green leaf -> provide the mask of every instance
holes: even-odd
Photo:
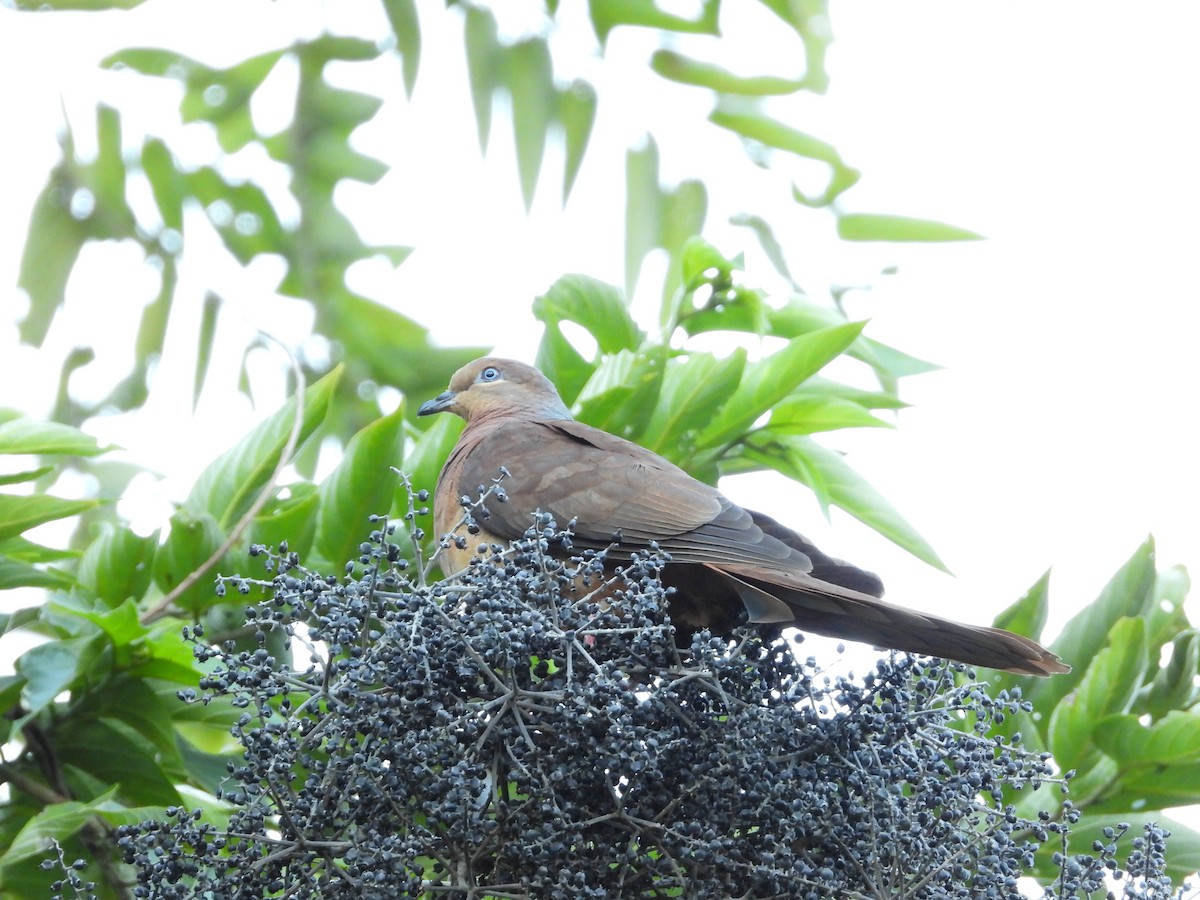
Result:
[[[222,530],[226,530],[241,517],[270,478],[286,445],[294,417],[294,402],[289,399],[281,409],[253,430],[236,445],[212,462],[199,477],[185,503],[187,510],[211,514]],[[305,390],[299,439],[302,444],[323,422],[342,370],[338,367]]]
[[[744,268],[741,259],[730,260],[713,245],[699,235],[693,235],[685,240],[681,249],[680,260],[683,287],[689,291],[694,291],[705,283],[721,282],[730,278],[733,270]]]
[[[67,500],[46,495],[19,496],[0,493],[0,541],[15,536],[46,522],[70,517],[98,507],[101,502],[96,500]]]
[[[595,371],[595,366],[587,361],[563,334],[557,322],[547,322],[534,363],[556,386],[564,402],[569,406],[573,404],[584,386]]]
[[[741,382],[731,399],[698,435],[697,446],[701,448],[713,448],[729,442],[744,434],[758,418],[778,403],[800,384],[842,353],[860,335],[865,322],[836,325],[794,338],[782,349],[763,359],[746,366]]]
[[[501,82],[504,72],[504,62],[501,52],[496,21],[490,10],[471,4],[465,6],[464,36],[468,73],[481,150],[486,151],[490,132],[494,92]]]
[[[57,569],[42,569],[23,561],[12,559],[0,553],[0,591],[20,587],[31,587],[64,590],[69,589],[75,580],[67,573]]]
[[[108,448],[101,448],[95,438],[75,428],[55,422],[45,422],[23,418],[0,423],[0,454],[28,454],[93,456],[106,452]]]
[[[0,553],[17,560],[31,563],[54,562],[79,557],[80,552],[72,550],[65,550],[47,547],[32,542],[23,537],[17,536],[0,540]]]
[[[178,792],[163,772],[157,759],[158,753],[154,745],[117,727],[108,720],[92,719],[71,721],[56,732],[56,752],[60,763],[65,766],[73,766],[106,784],[119,785],[119,796],[133,804],[174,805],[182,802]]]
[[[619,25],[626,25],[652,28],[682,33],[719,34],[718,23],[719,2],[715,0],[704,0],[694,19],[661,10],[652,0],[589,0],[588,6],[593,27],[601,43],[605,42],[610,31]]]
[[[384,9],[397,43],[397,50],[402,58],[402,68],[406,94],[411,98],[418,72],[421,46],[420,25],[415,0],[383,0]]]
[[[745,213],[738,213],[730,218],[731,224],[749,228],[753,231],[768,259],[779,274],[791,284],[797,286],[796,282],[787,263],[783,248],[770,225],[766,220],[759,216]]]
[[[631,147],[626,154],[626,204],[624,253],[625,259],[625,296],[633,296],[643,261],[649,252],[660,245],[664,205],[663,197],[659,182],[659,157],[657,145],[652,136],[647,135],[644,147],[637,149]]]
[[[49,706],[59,694],[68,689],[78,674],[84,655],[80,649],[92,639],[76,639],[52,641],[32,647],[20,656],[15,663],[15,671],[26,680],[21,693],[21,701],[26,717],[34,715]]]
[[[359,557],[358,547],[372,528],[369,522],[370,515],[387,515],[391,508],[398,478],[392,468],[401,457],[404,410],[402,406],[391,414],[368,425],[352,437],[346,446],[342,459],[319,487],[320,502],[316,534],[316,549],[328,560],[337,565]]]
[[[616,288],[591,277],[582,275],[566,275],[559,278],[544,295],[537,297],[533,304],[533,314],[537,319],[550,325],[556,325],[564,321],[573,322],[583,327],[594,337],[603,353],[614,354],[624,350],[636,350],[645,337],[632,318],[624,299]]]
[[[429,428],[418,435],[405,456],[400,470],[409,477],[413,491],[427,490],[432,495],[435,489],[439,473],[464,427],[464,423],[456,416],[443,415],[435,417]],[[408,501],[403,489],[399,487],[396,506],[406,510]]]
[[[100,600],[106,607],[116,607],[129,597],[139,601],[144,596],[150,582],[151,568],[158,542],[158,531],[143,539],[126,526],[102,523],[99,531],[80,559],[76,573],[78,592],[82,595]]]
[[[1125,767],[1144,765],[1173,765],[1200,761],[1200,714],[1175,710],[1168,713],[1163,719],[1148,726],[1142,725],[1136,714],[1124,714],[1105,717],[1096,723],[1093,738],[1098,747]]]
[[[209,219],[232,254],[245,266],[257,255],[265,253],[278,253],[281,247],[289,246],[289,238],[264,190],[253,183],[231,183],[213,167],[204,166],[185,175],[189,190],[206,209]]]
[[[101,612],[73,609],[55,604],[58,608],[94,623],[101,629],[116,648],[123,648],[148,634],[148,629],[140,624],[138,607],[134,599],[130,598],[115,608]]]
[[[1108,636],[1107,645],[1088,662],[1078,665],[1083,674],[1076,689],[1054,707],[1047,729],[1048,743],[1058,765],[1064,769],[1086,769],[1101,718],[1128,711],[1145,674],[1147,659],[1144,622],[1136,618],[1124,618],[1115,623]]]
[[[1153,538],[1148,538],[1107,584],[1098,598],[1069,620],[1051,646],[1052,650],[1075,669],[1070,673],[1047,679],[1039,679],[1026,687],[1025,695],[1038,709],[1053,710],[1065,696],[1075,690],[1084,677],[1090,662],[1108,642],[1111,629],[1123,618],[1139,618],[1146,613],[1153,597],[1153,589],[1156,582]]]
[[[666,365],[658,401],[639,440],[643,446],[665,455],[677,463],[687,459],[688,451],[694,442],[694,434],[702,430],[706,422],[720,411],[734,393],[744,371],[746,356],[745,349],[738,348],[730,356],[719,360],[708,353],[695,353],[669,360]]]
[[[740,448],[746,458],[764,468],[772,468],[811,488],[823,507],[838,506],[916,557],[943,571],[949,571],[931,546],[880,494],[846,464],[842,455],[823,447],[804,436],[776,436],[763,433],[752,437]]]
[[[767,428],[773,433],[784,434],[808,434],[854,427],[874,427],[893,428],[891,424],[876,417],[857,403],[837,398],[821,398],[794,394],[774,406]]]
[[[1147,631],[1149,646],[1154,649],[1160,648],[1191,627],[1184,609],[1184,604],[1191,586],[1190,579],[1185,568],[1181,566],[1172,566],[1157,573],[1152,600],[1147,612]]]
[[[91,231],[87,222],[72,215],[70,205],[78,187],[71,172],[72,162],[65,158],[51,173],[49,180],[34,204],[21,258],[18,286],[29,296],[29,310],[19,324],[20,341],[35,347],[41,347],[56,312],[64,301],[67,282],[81,250]],[[68,145],[64,150],[64,155],[72,152]]]
[[[0,485],[8,485],[28,482],[37,480],[43,476],[54,471],[56,466],[43,466],[38,468],[30,470],[0,475]]]
[[[69,801],[47,805],[21,826],[20,830],[0,857],[0,871],[23,860],[46,854],[52,841],[64,842],[77,833],[82,826],[96,814],[99,807],[110,802],[116,793],[115,788],[88,802]]]
[[[1089,806],[1089,811],[1097,814],[1149,809],[1153,810],[1189,806],[1200,803],[1200,763],[1186,763],[1172,766],[1154,766],[1142,767],[1124,775],[1110,795]]]
[[[193,384],[192,407],[196,408],[208,371],[215,339],[218,315],[223,302],[219,296],[209,290],[205,296],[200,326],[197,341],[197,355]]]
[[[1172,643],[1170,659],[1160,668],[1140,699],[1138,709],[1159,720],[1173,711],[1192,707],[1200,697],[1200,689],[1195,682],[1200,672],[1200,631],[1190,629],[1179,634]]]
[[[255,543],[277,548],[286,539],[290,551],[297,553],[302,557],[307,555],[314,542],[320,497],[316,486],[308,483],[294,483],[286,487],[287,499],[269,503],[261,514],[256,516],[248,533],[247,544]]]
[[[152,570],[154,582],[164,593],[170,593],[212,556],[225,540],[225,532],[214,516],[205,511],[185,507],[176,512],[170,519],[170,531],[165,541],[154,556]],[[205,608],[218,601],[211,578],[202,578],[176,599],[175,605],[182,609],[193,611]]]
[[[998,614],[993,623],[995,627],[1010,631],[1039,641],[1048,615],[1050,570],[1047,570],[1017,601]]]
[[[636,441],[657,404],[663,373],[666,352],[665,348],[656,347],[640,353],[626,350],[604,358],[577,398],[578,419],[599,428]]]
[[[565,149],[564,177],[562,194],[564,205],[570,195],[587,147],[595,120],[598,100],[595,89],[586,81],[578,79],[558,95],[558,120],[564,131]]]
[[[811,378],[793,392],[792,397],[802,397],[827,398],[852,402],[867,409],[876,409],[897,410],[910,406],[892,393],[871,391],[849,386],[817,375]]]
[[[181,234],[183,227],[183,204],[187,194],[186,182],[179,170],[172,152],[160,138],[148,138],[142,147],[141,168],[149,182],[156,205],[166,227]]]
[[[756,76],[740,76],[714,64],[694,59],[670,50],[660,49],[653,54],[650,64],[652,69],[662,77],[677,82],[711,89],[717,92],[755,96],[783,95],[793,93],[803,88],[805,81],[766,75]]]
[[[899,216],[860,213],[856,214],[847,213],[838,216],[838,236],[844,241],[939,242],[983,239],[982,235],[959,227],[935,221]]]
[[[117,721],[130,728],[154,746],[165,762],[175,766],[180,766],[175,730],[172,715],[181,705],[172,687],[162,692],[155,691],[143,678],[122,675],[110,681],[102,692],[98,692],[93,712],[97,717]]]
[[[508,86],[511,94],[513,125],[520,182],[526,210],[530,210],[542,163],[548,130],[555,117],[558,97],[553,84],[553,69],[547,44],[543,38],[527,38],[511,47],[508,54]]]
[[[186,70],[185,93],[180,105],[181,117],[185,123],[206,121],[215,127],[219,143],[226,153],[233,153],[245,146],[257,137],[250,111],[250,99],[287,50],[275,50],[246,59],[227,69],[212,69],[190,60]]]
[[[886,387],[900,377],[939,370],[939,366],[911,356],[865,336],[860,336],[846,353],[850,356],[865,363],[875,369]],[[793,298],[784,308],[768,310],[770,333],[775,336],[789,339],[822,328],[845,322],[845,318],[839,310],[820,306],[798,298]]]
[[[710,115],[710,121],[754,141],[807,158],[824,162],[835,168],[841,168],[845,165],[840,154],[833,145],[781,122],[752,107],[748,107],[741,103],[723,102]]]

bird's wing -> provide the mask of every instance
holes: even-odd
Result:
[[[676,561],[709,564],[771,564],[802,572],[812,567],[807,555],[767,534],[756,523],[752,514],[658,455],[624,439],[572,420],[533,421],[516,418],[481,424],[479,434],[468,436],[469,448],[448,472],[456,496],[476,496],[479,486],[491,484],[502,466],[510,474],[501,481],[509,501],[502,503],[487,501],[487,518],[479,523],[492,535],[512,540],[524,534],[537,510],[552,514],[560,528],[573,520],[574,543],[582,547],[606,548],[616,542],[624,553],[656,543]]]

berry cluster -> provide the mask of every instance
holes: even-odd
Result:
[[[789,897],[1021,898],[1016,879],[1028,874],[1041,844],[1062,841],[1073,812],[1025,821],[1010,807],[1010,791],[1055,780],[1049,761],[989,731],[1023,701],[957,680],[964,667],[893,657],[862,679],[830,678],[786,641],[766,642],[751,633],[731,641],[699,633],[685,649],[675,645],[658,555],[639,556],[607,576],[604,555],[588,552],[563,562],[571,537],[544,518],[512,547],[483,547],[475,565],[452,579],[426,585],[422,569],[402,559],[390,525],[382,521],[364,550],[358,577],[337,578],[307,571],[294,554],[257,549],[273,572],[272,598],[245,611],[263,646],[252,652],[207,643],[201,627],[184,632],[209,673],[187,702],[232,704],[240,714],[232,729],[244,751],[230,767],[221,796],[231,810],[226,823],[177,807],[161,819],[121,829],[120,846],[139,876],[139,897],[324,898],[337,894],[364,898]],[[1116,831],[1094,856],[1061,856],[1056,897],[1088,897],[1116,866]],[[1137,839],[1126,897],[1165,896],[1161,831]],[[303,662],[274,658],[266,649],[268,633],[284,629]],[[603,603],[592,590],[606,584]]]

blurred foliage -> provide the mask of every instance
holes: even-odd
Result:
[[[13,462],[1,475],[0,542],[0,590],[33,589],[28,605],[0,617],[0,639],[23,641],[14,674],[0,680],[0,743],[14,747],[0,763],[8,798],[0,807],[0,887],[6,897],[46,896],[49,876],[36,866],[51,838],[62,843],[66,860],[83,857],[102,897],[128,897],[107,851],[110,829],[188,797],[220,819],[214,793],[235,755],[228,728],[238,715],[229,706],[176,703],[176,692],[194,689],[203,672],[178,637],[182,622],[202,622],[213,640],[256,649],[239,612],[246,599],[213,591],[215,574],[248,570],[247,544],[287,545],[316,570],[356,565],[369,513],[409,513],[393,464],[429,488],[460,427],[450,416],[415,424],[413,403],[439,393],[452,371],[483,348],[435,348],[415,308],[401,311],[349,288],[346,268],[372,257],[402,265],[409,248],[368,244],[334,199],[339,181],[376,184],[388,166],[354,148],[355,131],[378,114],[385,96],[340,88],[332,72],[397,54],[408,94],[421,74],[421,17],[459,16],[481,148],[489,145],[497,98],[510,100],[517,158],[515,177],[528,207],[543,179],[549,142],[561,141],[563,198],[572,191],[596,129],[602,96],[585,80],[561,78],[554,69],[557,3],[546,2],[541,26],[517,38],[502,36],[491,7],[381,0],[392,33],[374,41],[326,33],[216,68],[161,47],[126,48],[104,62],[140,81],[168,80],[180,89],[179,122],[215,135],[212,158],[198,160],[171,143],[178,128],[132,135],[123,98],[106,100],[87,124],[76,121],[62,133],[62,154],[34,207],[19,280],[30,301],[20,339],[40,348],[61,309],[81,252],[134,242],[159,278],[158,295],[144,308],[126,373],[89,404],[72,394],[69,381],[95,354],[89,345],[66,352],[51,423],[0,410],[0,455]],[[532,305],[544,332],[536,359],[583,420],[644,443],[711,482],[728,473],[770,468],[810,487],[824,507],[839,506],[926,561],[940,566],[933,549],[834,453],[811,435],[849,427],[888,427],[880,414],[900,408],[899,381],[931,366],[863,335],[861,323],[808,298],[793,277],[783,230],[751,209],[737,214],[795,294],[772,299],[742,282],[741,263],[703,240],[708,180],[741,173],[700,171],[671,186],[660,177],[657,141],[652,137],[625,151],[627,205],[624,290],[581,275],[564,276]],[[315,328],[334,348],[330,360],[301,357],[304,392],[210,464],[171,520],[147,537],[136,534],[111,503],[53,497],[47,487],[68,468],[96,475],[109,498],[120,497],[135,467],[105,466],[102,447],[76,427],[97,414],[136,409],[147,401],[170,322],[198,320],[193,401],[204,391],[215,360],[242,359],[242,388],[248,390],[247,347],[218,346],[218,321],[250,300],[179,287],[185,261],[202,270],[213,235],[226,259],[244,267],[265,256],[284,261],[279,293],[313,309]],[[1147,817],[1163,806],[1191,801],[1200,754],[1193,712],[1199,643],[1179,608],[1187,580],[1174,570],[1156,574],[1147,553],[1053,647],[1078,668],[1072,676],[1025,686],[1036,707],[1020,730],[1078,771],[1080,807]],[[719,34],[720,17],[740,15],[738,6],[706,0],[691,18],[623,0],[589,0],[588,9],[599,50],[616,27],[652,29],[662,46],[645,61],[656,75],[710,96],[712,134],[734,133],[746,144],[745,171],[801,158],[824,168],[822,188],[788,187],[798,211],[825,214],[845,240],[960,240],[975,235],[940,223],[845,211],[839,201],[859,176],[830,144],[775,117],[770,98],[825,90],[829,19],[823,2],[761,2],[802,47],[803,68],[790,75],[739,75],[675,49],[676,35]],[[290,122],[275,134],[260,134],[249,105],[268,77],[285,59],[299,71]],[[648,254],[659,249],[669,257],[659,319],[649,331],[634,320],[627,305]],[[229,160],[251,150],[287,171],[287,202]],[[27,536],[31,528],[74,517],[83,522],[73,550],[45,546]],[[40,0],[18,16],[137,7],[128,0]],[[1036,635],[1044,615],[1044,583],[1007,614],[1007,626]],[[878,386],[863,390],[820,374],[839,356],[865,366]],[[345,447],[339,466],[318,483],[310,479],[314,446],[328,436]],[[700,348],[714,331],[762,346],[760,359],[739,350],[721,358]],[[386,417],[366,385],[395,385],[407,399]],[[1181,868],[1196,869],[1194,834],[1176,827]],[[300,475],[282,484],[278,471],[300,453]],[[94,154],[77,150],[83,127]]]

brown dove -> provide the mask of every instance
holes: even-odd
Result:
[[[449,411],[468,423],[440,473],[434,501],[437,534],[451,533],[462,519],[461,496],[476,498],[479,486],[491,484],[503,466],[507,503],[488,503],[489,517],[475,519],[482,531],[468,538],[465,550],[450,542],[440,559],[447,576],[466,567],[480,543],[506,544],[523,536],[538,511],[551,514],[561,528],[571,521],[574,549],[608,549],[607,560],[628,559],[630,552],[648,550],[652,541],[671,558],[662,572],[663,585],[676,588],[669,602],[672,621],[684,632],[705,628],[723,635],[740,624],[758,624],[775,631],[786,627],[1023,674],[1048,675],[1071,670],[1058,657],[1030,639],[995,628],[957,623],[884,602],[882,582],[873,574],[822,553],[804,537],[763,514],[744,509],[662,457],[631,442],[575,420],[548,379],[534,367],[512,360],[485,356],[456,371],[446,391],[419,407],[419,416]]]

